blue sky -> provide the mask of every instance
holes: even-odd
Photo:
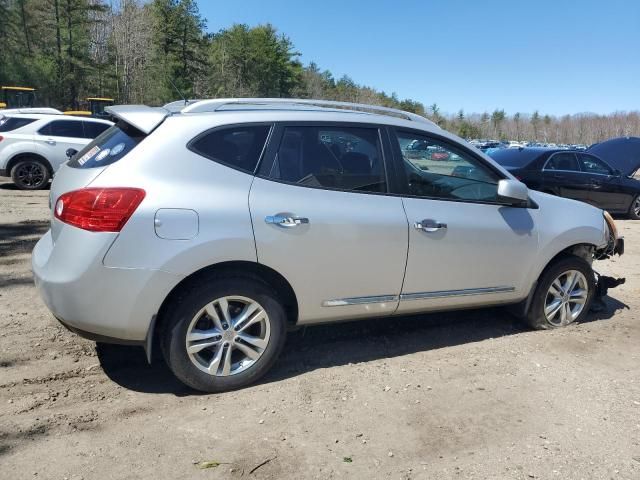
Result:
[[[305,64],[314,61],[323,69],[329,69],[337,79],[347,73],[355,82],[430,104],[436,102],[445,112],[480,112],[503,108],[509,113],[539,111],[555,115],[584,112],[609,113],[615,111],[640,109],[640,0],[397,0],[393,1],[331,0],[314,1],[308,0],[199,0],[200,13],[206,18],[209,31],[216,31],[236,23],[255,25],[269,22],[291,38]]]

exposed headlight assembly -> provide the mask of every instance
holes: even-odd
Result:
[[[596,252],[595,259],[603,259],[611,257],[615,254],[622,255],[624,252],[624,239],[620,236],[614,220],[610,214],[606,211],[603,211],[604,224],[605,236],[607,240],[607,247]]]

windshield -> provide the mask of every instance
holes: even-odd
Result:
[[[0,117],[0,132],[7,132],[11,131],[16,130],[29,124],[37,120],[32,118],[18,117]]]
[[[35,92],[31,91],[4,89],[4,100],[7,108],[26,108],[33,107],[35,102]]]
[[[85,169],[101,167],[115,163],[126,155],[142,141],[147,136],[143,133],[125,122],[120,122],[106,130],[75,155],[68,163],[68,167]]]

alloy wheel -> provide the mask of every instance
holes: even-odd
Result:
[[[640,195],[635,198],[632,208],[634,213],[636,217],[640,217]]]
[[[588,283],[584,274],[576,270],[570,270],[558,276],[551,284],[548,290],[545,300],[544,312],[547,319],[553,326],[563,326],[573,322],[583,312],[588,296]]]
[[[263,354],[269,342],[271,328],[269,318],[263,307],[257,301],[241,296],[226,296],[212,301],[200,310],[192,319],[186,332],[186,350],[191,361],[198,369],[212,376],[227,376],[239,373],[254,365]]]
[[[45,167],[41,164],[37,162],[25,162],[16,167],[15,179],[23,186],[33,188],[41,186],[46,176]]]

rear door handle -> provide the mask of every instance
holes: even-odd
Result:
[[[52,139],[47,139],[46,142],[47,144],[52,145],[56,145],[56,141]]]
[[[265,223],[275,225],[284,228],[289,228],[296,227],[303,224],[310,224],[309,219],[305,217],[300,217],[288,214],[278,214],[271,216],[265,216]]]
[[[414,229],[421,230],[425,232],[435,232],[439,230],[447,229],[447,224],[445,223],[438,222],[434,220],[430,219],[425,219],[414,223]]]

